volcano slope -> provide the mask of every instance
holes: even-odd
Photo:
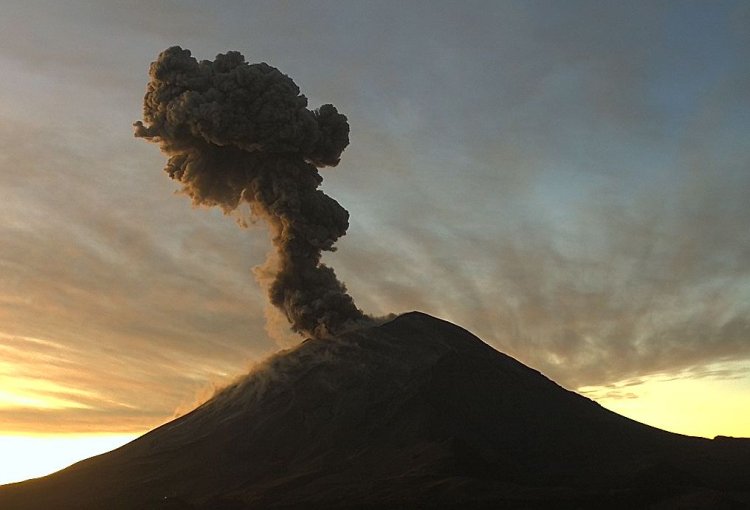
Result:
[[[272,357],[239,382],[223,390],[197,409],[114,451],[83,461],[48,477],[0,487],[0,506],[3,510],[130,509],[411,508],[743,508],[750,502],[750,440],[725,438],[711,440],[668,433],[619,416],[558,385],[453,324],[414,311],[379,326],[362,329],[324,340],[308,340],[295,348]]]

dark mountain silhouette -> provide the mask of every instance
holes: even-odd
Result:
[[[740,508],[750,507],[750,440],[725,438],[711,440],[671,434],[624,418],[575,393],[567,391],[534,370],[497,351],[457,326],[414,311],[380,326],[353,331],[331,339],[308,340],[292,350],[274,356],[240,382],[224,390],[197,409],[112,452],[86,460],[47,477],[0,487],[1,510],[177,509],[444,508]]]

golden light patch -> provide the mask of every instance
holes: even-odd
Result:
[[[712,438],[718,435],[741,437],[750,437],[750,374],[747,370],[747,363],[726,363],[713,366],[698,372],[679,375],[656,375],[635,380],[625,381],[605,386],[578,388],[579,392],[595,400],[608,409],[637,421],[669,431],[688,435]]]
[[[47,409],[90,409],[91,407],[85,404],[66,399],[53,396],[30,392],[15,392],[4,389],[0,391],[0,409],[24,408]],[[4,382],[0,377],[0,385]]]
[[[71,435],[49,436],[0,435],[0,464],[0,484],[7,484],[45,475],[55,472],[83,459],[112,450],[136,438],[138,434],[120,435]]]
[[[17,408],[52,409],[88,409],[92,407],[75,399],[75,397],[94,397],[95,393],[67,386],[63,384],[26,375],[19,374],[18,366],[14,367],[0,361],[0,403],[0,409]]]

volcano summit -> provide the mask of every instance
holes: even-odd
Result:
[[[368,508],[743,508],[750,503],[750,440],[725,438],[711,440],[673,434],[626,419],[573,392],[565,390],[536,371],[499,352],[458,326],[414,311],[382,324],[322,339],[310,339],[295,348],[273,356],[239,382],[223,390],[195,410],[110,453],[95,457],[43,478],[0,487],[0,508],[11,510],[64,509],[97,510],[165,509]]]

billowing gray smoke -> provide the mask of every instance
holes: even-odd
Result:
[[[188,50],[171,46],[150,66],[150,79],[144,101],[143,121],[135,122],[135,136],[159,143],[162,151],[169,156],[165,169],[171,178],[178,180],[195,204],[218,206],[228,213],[247,201],[253,214],[266,220],[270,227],[276,252],[261,273],[273,275],[268,288],[271,303],[284,313],[296,332],[317,337],[341,331],[365,318],[331,268],[320,262],[322,250],[334,251],[334,242],[348,229],[348,213],[341,205],[318,189],[322,180],[317,167],[338,165],[342,152],[349,143],[347,118],[328,103],[315,110],[307,110],[307,100],[291,78],[265,63],[248,64],[240,53],[233,51],[218,55],[214,61],[197,61]]]

